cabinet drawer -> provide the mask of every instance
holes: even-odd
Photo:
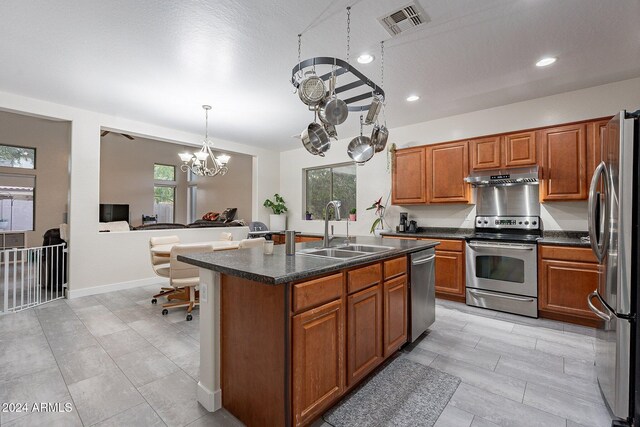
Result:
[[[384,280],[386,280],[406,273],[407,267],[407,260],[405,256],[404,256],[390,260],[384,262]]]
[[[301,283],[295,284],[293,288],[293,311],[298,312],[340,298],[342,294],[343,277],[342,273],[333,275]]]
[[[590,248],[576,247],[548,246],[542,245],[539,248],[541,258],[567,261],[588,262],[593,263],[597,263],[597,259]]]
[[[453,251],[462,252],[464,247],[464,240],[449,240],[441,239],[429,238],[427,239],[419,239],[422,240],[437,242],[441,244],[435,247],[436,251]]]
[[[348,281],[348,293],[352,293],[366,288],[380,282],[381,280],[381,264],[374,264],[369,266],[352,270],[347,273]]]

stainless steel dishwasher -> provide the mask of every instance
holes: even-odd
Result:
[[[411,254],[410,286],[411,308],[410,342],[414,342],[435,320],[435,248],[424,250]]]

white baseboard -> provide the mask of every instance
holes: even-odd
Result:
[[[124,282],[110,284],[80,289],[67,289],[67,298],[72,299],[87,296],[115,291],[136,288],[156,284],[160,286],[168,284],[168,279],[155,276],[148,278]]]
[[[207,388],[202,382],[198,382],[197,393],[197,397],[198,401],[207,411],[212,412],[216,411],[222,407],[221,400],[221,390],[212,391]]]

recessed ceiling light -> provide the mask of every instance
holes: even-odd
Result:
[[[417,95],[411,95],[405,99],[409,102],[414,102],[420,99],[421,98]]]
[[[357,59],[358,62],[362,64],[366,64],[370,63],[374,60],[374,56],[369,54],[361,54]]]
[[[557,58],[555,57],[547,57],[540,59],[536,64],[536,66],[540,67],[544,67],[552,64],[556,62]]]

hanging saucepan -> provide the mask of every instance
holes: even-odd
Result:
[[[348,146],[347,152],[350,158],[356,162],[357,164],[362,165],[373,157],[374,153],[374,149],[371,143],[371,138],[364,136],[359,136],[353,139],[352,139]]]
[[[375,153],[381,152],[385,149],[388,138],[389,133],[387,128],[383,125],[378,125],[376,124],[372,131],[371,140],[371,144],[373,145]]]
[[[333,124],[323,123],[323,126],[330,138],[335,138],[333,139],[338,140],[336,127]]]
[[[364,124],[369,125],[375,123],[382,107],[382,102],[378,97],[374,95],[366,117],[364,123]]]
[[[348,118],[348,105],[342,100],[338,99],[335,93],[336,76],[333,74],[330,79],[329,95],[320,102],[318,110],[320,119],[323,123],[334,125],[340,125]]]
[[[324,153],[330,148],[330,139],[328,134],[324,127],[316,122],[311,122],[308,126],[301,134],[301,139],[305,148],[312,154],[319,155],[324,157]]]
[[[305,78],[299,83],[298,90],[299,97],[303,103],[309,106],[315,106],[323,100],[326,94],[326,91],[324,83],[322,79],[316,75],[314,71],[310,70],[305,73]]]

